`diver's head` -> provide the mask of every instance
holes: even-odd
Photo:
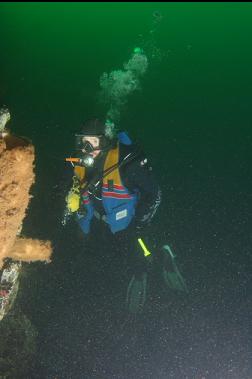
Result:
[[[99,119],[90,119],[84,123],[81,134],[75,134],[76,142],[76,149],[83,154],[82,160],[85,167],[93,167],[97,159],[103,155],[102,153],[105,152],[114,147],[116,139],[106,133],[106,124],[102,123]]]

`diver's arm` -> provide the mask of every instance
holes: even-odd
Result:
[[[148,163],[148,160],[142,155],[141,157],[128,165],[125,170],[125,177],[130,189],[136,189],[139,193],[139,200],[136,209],[136,214],[135,219],[137,227],[140,228],[149,224],[153,218],[161,202],[161,191],[151,167]]]

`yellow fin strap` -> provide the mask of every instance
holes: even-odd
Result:
[[[142,248],[144,253],[145,258],[146,257],[150,255],[151,255],[151,253],[147,248],[141,238],[138,238],[138,242]]]

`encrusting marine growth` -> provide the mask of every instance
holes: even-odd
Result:
[[[4,310],[10,301],[8,300],[12,293],[16,284],[21,266],[21,261],[29,262],[38,260],[49,262],[52,250],[50,241],[42,241],[21,236],[22,225],[29,203],[31,196],[29,192],[31,187],[35,180],[34,169],[34,161],[35,155],[34,148],[30,141],[10,134],[4,127],[11,117],[7,108],[0,109],[0,269],[2,272],[0,283],[0,321],[6,312]]]

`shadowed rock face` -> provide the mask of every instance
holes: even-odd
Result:
[[[25,314],[18,312],[18,313],[10,315],[0,323],[0,378],[29,378],[29,374],[27,373],[32,365],[36,354],[36,341],[38,333],[37,331]]]
[[[22,138],[9,135],[7,137],[0,139],[0,269],[2,266],[4,258],[9,257],[15,260],[33,261],[37,260],[50,261],[51,247],[50,242],[46,241],[47,242],[17,237],[22,227],[22,223],[31,197],[29,193],[31,186],[35,182],[34,167],[34,157],[35,159],[34,148],[30,142]]]

